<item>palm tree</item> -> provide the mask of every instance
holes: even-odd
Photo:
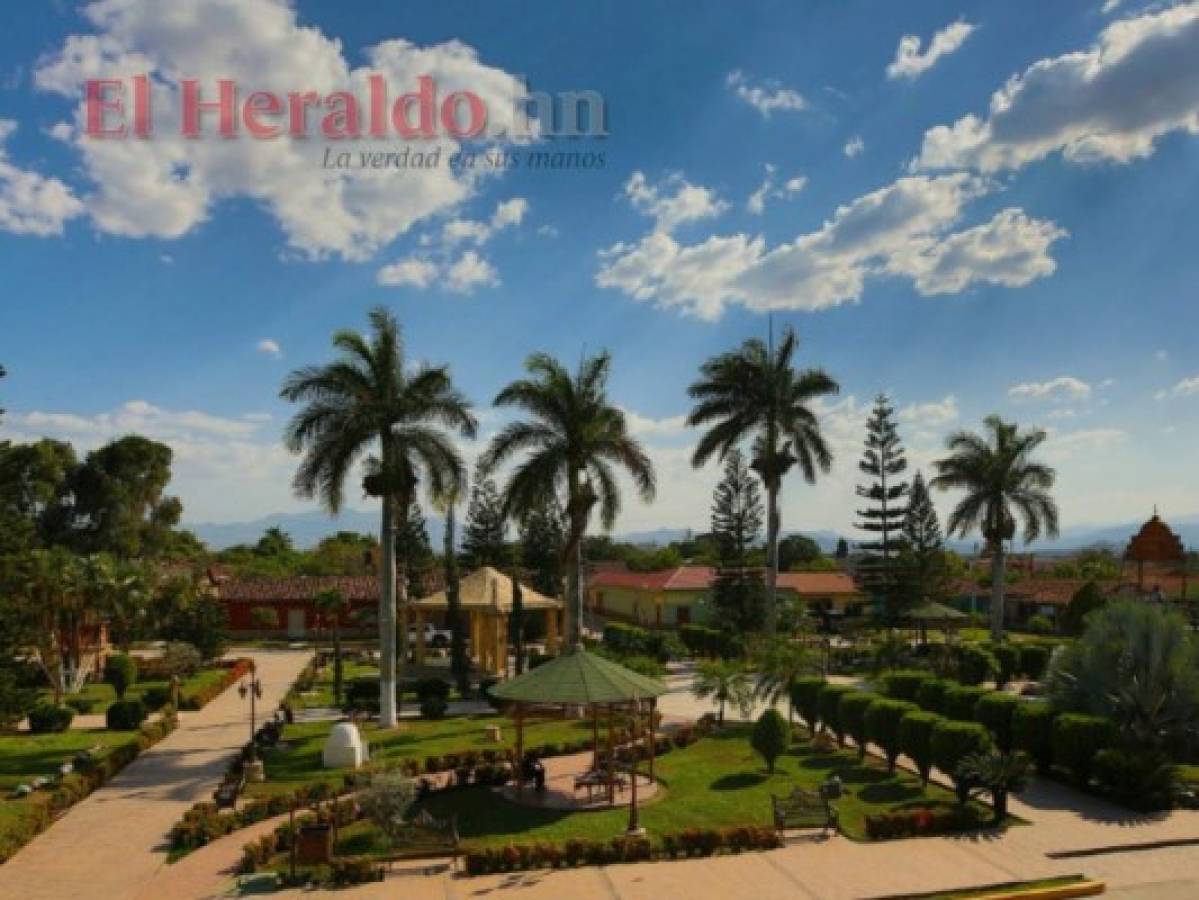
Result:
[[[470,660],[467,651],[462,612],[456,542],[456,508],[460,498],[456,492],[440,497],[436,507],[444,516],[443,573],[447,603],[447,623],[450,631],[451,671],[461,696],[466,697],[471,687]]]
[[[726,704],[732,703],[738,710],[743,718],[747,718],[752,711],[754,696],[754,686],[748,673],[740,663],[726,660],[711,660],[700,664],[697,671],[697,676],[692,686],[692,694],[699,699],[710,698],[718,704],[718,724],[724,725]]]
[[[711,358],[701,366],[700,378],[689,387],[689,394],[695,403],[686,423],[691,427],[710,426],[693,452],[692,465],[700,468],[714,456],[722,461],[745,440],[752,440],[751,467],[761,479],[767,495],[767,551],[766,632],[774,633],[778,618],[776,594],[780,523],[779,496],[784,476],[798,463],[807,483],[814,483],[819,472],[828,473],[833,458],[821,432],[819,420],[810,405],[815,399],[838,392],[839,385],[820,369],[796,370],[792,363],[799,339],[789,327],[777,348],[756,339],[748,339],[737,349]]]
[[[495,397],[495,405],[518,407],[531,415],[529,419],[511,423],[495,436],[481,461],[486,472],[523,453],[523,459],[511,473],[502,491],[505,515],[518,520],[541,508],[551,496],[564,496],[569,527],[563,553],[564,564],[569,566],[566,626],[567,647],[573,651],[581,643],[582,595],[582,544],[592,510],[598,502],[602,525],[610,529],[622,505],[615,469],[621,468],[630,476],[639,495],[646,503],[653,500],[656,485],[652,463],[639,442],[629,435],[624,413],[608,401],[606,385],[611,359],[607,352],[582,359],[574,377],[553,357],[540,353],[529,356],[525,367],[529,377],[512,382]]]
[[[975,529],[979,530],[991,555],[991,637],[994,642],[1002,641],[1004,625],[1005,542],[1013,539],[1018,518],[1023,522],[1023,540],[1028,544],[1045,532],[1050,538],[1058,535],[1058,509],[1049,492],[1055,481],[1055,470],[1035,460],[1032,453],[1046,440],[1046,432],[1039,429],[1021,431],[1017,425],[992,414],[984,420],[986,435],[963,431],[950,435],[946,444],[949,456],[935,463],[937,474],[929,484],[941,490],[960,489],[966,492],[947,520],[947,534],[963,537]]]
[[[788,700],[788,723],[794,719],[793,687],[799,679],[815,669],[811,654],[805,646],[781,635],[766,642],[755,655],[758,670],[755,688],[755,696],[765,700],[772,706],[785,696]]]
[[[460,489],[466,478],[465,467],[446,430],[468,437],[475,436],[476,422],[463,395],[454,388],[447,366],[407,366],[399,326],[388,310],[378,306],[369,313],[371,336],[345,329],[334,334],[333,344],[341,356],[330,364],[299,368],[288,376],[279,394],[284,400],[307,403],[288,423],[285,442],[293,452],[304,454],[293,483],[298,496],[318,499],[333,514],[342,508],[346,478],[369,451],[374,453],[363,485],[367,494],[381,499],[380,554],[380,726],[387,729],[396,725],[396,615],[395,512],[408,511],[423,477],[433,498]],[[406,643],[406,629],[401,629],[401,653]]]
[[[330,628],[333,646],[334,660],[334,679],[333,690],[335,706],[340,706],[343,680],[343,669],[340,636],[341,617],[349,610],[349,605],[343,593],[334,587],[316,594],[314,601],[316,607]]]

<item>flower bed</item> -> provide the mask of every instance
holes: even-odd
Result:
[[[867,836],[872,840],[885,840],[915,837],[924,837],[957,833],[977,829],[982,824],[972,807],[937,809],[922,807],[875,815],[867,815],[864,820]]]

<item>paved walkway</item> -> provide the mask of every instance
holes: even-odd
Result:
[[[75,807],[0,868],[0,900],[61,900],[90,897],[118,900],[134,897],[165,863],[165,843],[170,828],[193,803],[210,797],[231,756],[249,737],[248,708],[235,689],[228,690],[199,711],[181,714],[180,728]],[[310,651],[278,651],[256,649],[234,653],[255,658],[264,688],[259,710],[272,712],[311,655]],[[156,897],[189,896],[167,892]]]

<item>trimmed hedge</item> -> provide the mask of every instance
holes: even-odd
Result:
[[[866,711],[875,702],[881,698],[876,694],[864,691],[852,691],[840,697],[839,714],[842,728],[853,739],[857,746],[859,758],[864,758],[868,739],[866,724]]]
[[[28,713],[29,728],[32,733],[54,733],[67,731],[75,715],[75,711],[71,707],[63,705],[56,705],[52,703],[43,703],[35,706]]]
[[[1052,649],[1044,644],[1026,643],[1019,646],[1019,664],[1020,672],[1029,679],[1039,681],[1043,678],[1052,654]]]
[[[901,752],[915,763],[923,784],[927,785],[933,764],[932,749],[932,736],[937,725],[945,720],[941,716],[929,711],[913,711],[903,716],[899,728],[899,741]]]
[[[1068,770],[1080,785],[1086,786],[1091,778],[1095,755],[1113,744],[1115,730],[1110,720],[1102,717],[1073,713],[1064,713],[1055,719],[1053,725],[1053,757],[1055,765]]]
[[[913,703],[901,700],[879,698],[869,705],[865,713],[865,726],[868,739],[883,751],[888,763],[888,772],[894,772],[897,759],[901,752],[900,737],[900,724],[907,714],[918,711],[918,707]]]
[[[678,627],[678,634],[682,643],[691,654],[696,656],[729,658],[740,656],[743,649],[735,636],[727,632],[705,626],[689,624]]]
[[[792,705],[811,733],[815,734],[819,728],[821,720],[820,711],[820,695],[827,682],[822,677],[805,677],[796,680],[791,688],[790,697]]]
[[[1014,695],[996,691],[985,695],[978,700],[975,709],[976,720],[985,726],[990,732],[998,749],[1004,753],[1010,753],[1014,747],[1013,720],[1015,711],[1023,702]]]
[[[975,722],[967,722],[943,720],[934,726],[931,743],[931,750],[934,765],[943,773],[954,780],[960,802],[965,802],[966,798],[963,794],[964,785],[957,781],[955,774],[959,764],[965,757],[978,753],[986,753],[991,747],[991,737],[983,726]]]
[[[138,669],[135,659],[127,654],[112,654],[105,662],[103,675],[104,681],[113,687],[117,699],[123,699],[127,689],[137,681]]]
[[[839,745],[844,745],[844,739],[847,732],[842,722],[840,711],[841,698],[847,694],[856,692],[854,688],[846,685],[834,684],[826,684],[820,691],[820,716],[822,727],[832,732],[836,737]]]
[[[918,670],[895,670],[883,674],[882,678],[884,695],[894,699],[910,702],[916,702],[918,692],[921,686],[933,677],[927,672]]]
[[[109,730],[126,731],[136,730],[142,725],[147,716],[147,709],[140,699],[117,700],[109,706],[106,712],[106,726]]]
[[[997,663],[998,667],[995,677],[997,687],[1002,688],[1012,680],[1019,672],[1019,651],[1013,644],[1005,643],[1001,644],[992,644],[989,648]]]
[[[975,709],[979,700],[991,692],[986,688],[955,685],[946,690],[943,714],[948,718],[966,722],[975,722]]]
[[[917,690],[916,701],[922,709],[942,716],[945,711],[945,699],[947,691],[956,683],[943,679],[929,679],[921,684]]]
[[[998,671],[999,665],[994,655],[983,645],[966,643],[958,646],[956,650],[956,660],[958,668],[958,680],[965,685],[975,686],[994,677]]]
[[[1053,732],[1056,713],[1047,702],[1025,702],[1018,705],[1014,711],[1012,722],[1013,743],[1015,748],[1028,754],[1035,764],[1038,772],[1042,774],[1049,774],[1053,764]]]

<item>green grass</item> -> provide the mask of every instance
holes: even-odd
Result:
[[[20,783],[27,782],[36,776],[57,774],[62,763],[69,760],[78,752],[98,745],[107,749],[137,740],[137,732],[111,732],[101,729],[72,729],[61,733],[46,734],[12,733],[0,734],[0,789],[10,791]]]
[[[77,693],[64,696],[64,700],[76,697],[84,698],[93,702],[92,714],[103,714],[117,698],[114,690],[111,685],[105,682],[89,682]],[[219,682],[226,675],[227,669],[220,667],[202,669],[182,681],[180,687],[183,696],[195,693],[203,688]],[[169,689],[169,680],[140,680],[126,690],[126,699],[140,699],[147,690],[154,688]],[[39,699],[43,702],[53,702],[53,692],[44,688],[39,694]]]
[[[859,764],[856,754],[846,752],[816,753],[806,745],[796,745],[777,762],[775,775],[768,775],[759,756],[749,746],[746,727],[736,727],[702,740],[685,749],[673,751],[658,760],[656,773],[666,795],[646,805],[640,813],[641,823],[654,835],[686,829],[770,824],[770,795],[787,793],[796,786],[814,790],[834,773],[840,776],[847,790],[844,798],[835,802],[844,834],[854,839],[865,839],[865,816],[910,806],[947,807],[955,803],[952,793],[933,784],[923,792],[917,779],[903,772],[889,775],[882,764],[870,758]],[[472,788],[431,796],[426,805],[434,816],[456,815],[461,837],[466,848],[535,841],[561,841],[571,838],[605,840],[621,833],[627,822],[627,809],[571,813],[522,807],[500,800],[487,788]],[[987,815],[979,805],[974,808],[981,818]]]
[[[369,743],[372,761],[416,759],[423,764],[425,757],[469,750],[499,749],[515,745],[515,723],[506,717],[492,714],[448,718],[436,721],[404,720],[398,728],[382,732],[374,723],[361,726],[362,737]],[[321,763],[321,753],[333,722],[318,723],[297,723],[286,727],[282,738],[285,748],[268,751],[263,757],[268,781],[248,786],[246,792],[250,796],[266,796],[321,782],[340,785],[347,770],[326,770]],[[526,724],[525,731],[525,747],[579,740],[591,737],[590,723],[573,720],[552,720]],[[503,742],[496,743],[486,740],[485,725],[500,724]]]

